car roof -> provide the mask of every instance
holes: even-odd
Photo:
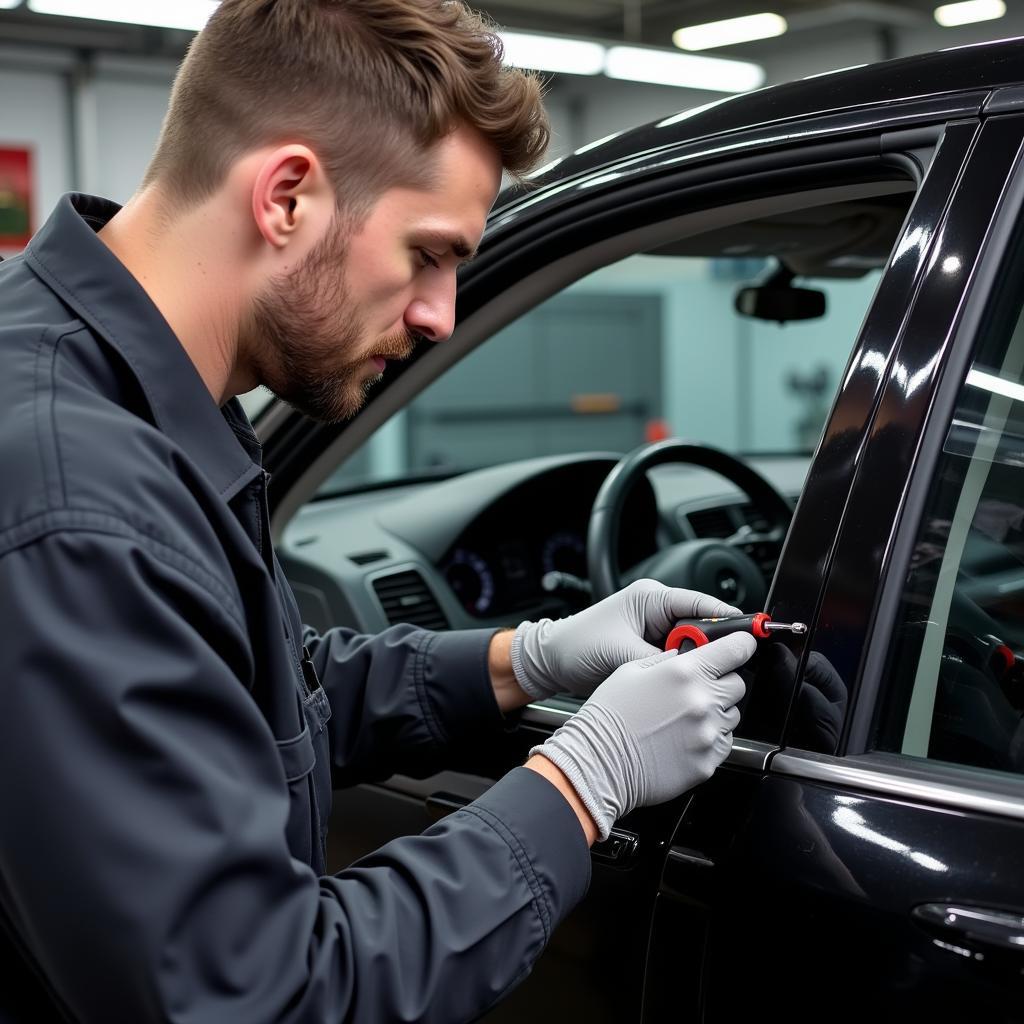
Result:
[[[592,172],[628,158],[751,129],[876,106],[940,98],[945,95],[991,90],[1024,82],[1024,37],[953,48],[830,72],[744,94],[724,98],[596,141],[539,169],[525,186],[511,186],[502,192],[493,208],[495,213],[537,191]]]

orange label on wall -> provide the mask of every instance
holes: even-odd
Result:
[[[595,394],[579,394],[571,397],[571,409],[578,414],[605,414],[618,412],[622,404],[620,395],[608,393],[599,393]]]

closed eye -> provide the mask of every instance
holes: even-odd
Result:
[[[438,259],[428,250],[421,248],[418,251],[421,261],[421,265],[424,269],[429,266],[435,268],[439,267]]]

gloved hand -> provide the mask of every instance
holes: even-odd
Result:
[[[516,630],[511,647],[512,668],[518,685],[533,699],[542,699],[564,691],[584,697],[623,664],[660,653],[665,638],[678,619],[697,617],[715,617],[740,614],[739,610],[707,595],[692,591],[667,587],[653,580],[640,580],[579,613],[559,620],[543,619],[538,622],[522,622]]]
[[[735,671],[753,655],[757,643],[751,635],[737,632],[686,653],[664,652],[620,667],[598,687],[579,712],[530,753],[545,756],[565,774],[598,827],[601,840],[606,839],[614,821],[636,807],[662,803],[708,779],[732,748],[732,732],[741,717],[735,706],[744,694],[744,683]]]

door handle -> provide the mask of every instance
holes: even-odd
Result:
[[[981,947],[1024,955],[1024,919],[1021,915],[1005,911],[943,903],[933,903],[918,906],[913,909],[912,916],[918,923],[946,938],[951,942],[974,947]]]
[[[591,849],[592,857],[598,861],[619,866],[628,866],[636,856],[639,845],[639,838],[635,833],[617,828],[612,828],[607,839],[603,841],[594,843]]]

